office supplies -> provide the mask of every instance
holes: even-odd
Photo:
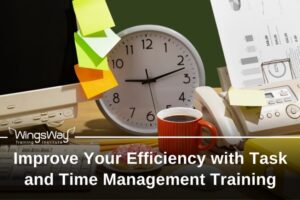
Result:
[[[219,95],[211,87],[201,87],[196,89],[194,105],[204,113],[206,119],[214,123],[218,127],[219,133],[227,138],[218,141],[220,146],[238,146],[243,143],[246,137],[257,136],[273,136],[295,134],[299,131],[300,125],[300,82],[297,75],[300,66],[295,52],[298,47],[299,43],[298,39],[300,31],[294,25],[300,3],[294,0],[286,1],[280,1],[255,0],[251,1],[241,0],[237,2],[211,0],[228,67],[217,69],[219,74],[222,86],[225,92]],[[260,107],[251,107],[253,102],[247,102],[241,106],[234,105],[244,101],[245,96],[237,95],[234,103],[229,101],[232,95],[229,87],[240,88],[245,88],[257,90],[261,90],[267,100],[267,105]],[[249,99],[256,98],[257,94],[252,94]],[[254,19],[257,23],[251,23]],[[259,98],[263,99],[260,93]],[[227,94],[229,89],[229,99]]]
[[[205,84],[205,75],[203,65],[200,57],[198,53],[191,43],[183,36],[173,30],[161,26],[151,25],[146,25],[129,28],[120,33],[121,41],[108,55],[110,68],[112,69],[120,85],[116,88],[103,94],[101,99],[97,103],[103,114],[114,124],[128,132],[138,135],[152,135],[157,132],[156,119],[157,112],[163,109],[171,107],[191,107],[194,89],[199,86]]]
[[[114,27],[115,25],[113,19],[111,15],[108,7],[106,3],[106,0],[73,0],[73,5],[77,20],[78,20],[79,27],[81,32],[83,36],[88,36],[96,34],[108,28]]]
[[[300,124],[300,101],[299,103],[300,95],[300,80],[289,80],[291,81],[278,82],[254,88],[254,89],[258,89],[263,91],[268,101],[268,105],[258,109],[254,107],[246,107],[230,106],[226,93],[219,95],[210,87],[201,87],[196,89],[195,98],[195,104],[196,108],[202,110],[207,118],[217,126],[221,135],[232,137],[224,139],[225,144],[226,146],[237,145],[244,140],[240,136],[268,136],[294,134],[299,132]],[[222,71],[226,71],[226,68],[223,68]],[[222,80],[229,79],[223,77]],[[228,73],[219,73],[225,75]]]
[[[55,146],[47,145],[36,145],[32,146],[24,145],[14,145],[8,146],[4,145],[0,147],[0,190],[3,191],[12,191],[29,189],[24,186],[24,182],[25,176],[34,175],[46,176],[52,173],[69,173],[71,172],[75,175],[81,175],[90,176],[95,175],[96,171],[96,165],[94,162],[89,165],[86,162],[83,152],[89,153],[93,153],[98,154],[100,151],[100,146],[96,145],[54,145]],[[65,165],[61,163],[57,165],[52,164],[42,165],[36,168],[29,165],[23,164],[17,165],[13,164],[14,162],[14,154],[15,152],[19,154],[34,155],[74,155],[78,156],[79,163],[75,165],[69,164]],[[48,188],[50,190],[71,190],[67,187],[62,187],[58,184],[54,187]],[[42,192],[43,191],[47,190],[47,187],[38,187],[37,190],[43,188]],[[80,190],[85,188],[83,187],[77,187]]]
[[[85,93],[87,99],[90,99],[98,96],[102,93],[117,86],[118,84],[113,74],[110,70],[108,71],[101,71],[88,69],[79,67],[79,65],[76,65],[75,68],[76,73],[80,81],[80,83]]]
[[[223,48],[232,86],[236,88],[253,87],[264,85],[275,82],[286,81],[300,77],[299,53],[300,37],[300,29],[298,25],[300,1],[294,0],[284,1],[286,0],[278,0],[274,1],[268,0],[238,0],[240,1],[226,0],[222,1],[216,0],[211,0],[211,2]],[[285,59],[289,60],[278,62],[276,61]]]
[[[228,91],[228,96],[230,105],[233,106],[240,106],[257,107],[266,106],[267,104],[267,102],[265,94],[263,91],[259,90],[242,89],[230,88]]]
[[[97,36],[93,37],[83,37],[80,33],[80,31],[76,32],[74,38],[75,36],[75,41],[78,60],[78,63],[80,67],[88,68],[98,70],[109,70],[109,66],[107,65],[107,61],[106,56],[116,44],[120,41],[120,37],[114,33],[111,29],[107,29],[103,31],[102,35]]]

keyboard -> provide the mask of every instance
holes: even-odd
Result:
[[[10,191],[13,190],[22,190],[35,189],[40,187],[33,187],[25,186],[24,183],[25,177],[30,175],[33,176],[47,176],[53,172],[54,176],[60,173],[72,173],[75,175],[90,176],[95,175],[96,171],[96,164],[94,163],[88,165],[82,152],[92,153],[93,152],[97,155],[100,151],[100,147],[97,145],[48,145],[26,145],[13,145],[9,146],[5,145],[0,147],[0,191],[6,190]],[[18,165],[14,165],[14,153],[16,152],[21,155],[43,155],[78,155],[78,164],[74,165],[68,164],[65,165],[60,162],[60,163],[56,165],[48,164],[44,165],[40,165],[36,168],[33,167],[33,165],[24,164]],[[68,190],[71,188],[63,187],[56,187],[60,185],[57,185],[53,187],[46,187],[52,190]],[[55,179],[59,179],[58,175]]]

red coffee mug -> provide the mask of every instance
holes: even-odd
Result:
[[[167,152],[168,154],[181,155],[192,155],[197,154],[201,151],[206,151],[211,149],[215,146],[217,142],[216,138],[211,138],[209,144],[204,144],[202,139],[198,136],[203,136],[203,130],[204,128],[208,130],[211,136],[218,136],[216,127],[212,124],[202,119],[203,115],[200,111],[194,109],[188,108],[182,108],[172,108],[160,111],[157,115],[158,121],[158,137],[180,137],[180,139],[160,138],[159,141],[159,148],[161,152]],[[198,137],[196,138],[181,138],[183,137]]]

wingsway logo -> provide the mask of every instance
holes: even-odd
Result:
[[[30,144],[45,144],[49,145],[54,144],[65,144],[69,143],[70,137],[71,134],[72,136],[75,132],[75,127],[74,127],[65,132],[55,131],[34,132],[24,131],[19,131],[15,129],[11,128],[8,128],[10,133],[11,134],[15,136],[16,142],[16,143],[21,145]]]

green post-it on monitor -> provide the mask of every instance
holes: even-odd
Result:
[[[75,38],[75,44],[77,53],[78,61],[80,67],[98,70],[109,70],[108,61],[107,62],[107,57],[101,57],[90,48],[81,38],[77,33],[74,34]]]
[[[102,32],[103,33],[98,33],[97,36],[93,37],[86,37],[82,36],[80,32],[77,33],[80,38],[80,41],[84,42],[86,44],[97,54],[101,57],[103,58],[104,57],[116,46],[121,39],[118,35],[116,35],[111,29],[107,29]]]
[[[109,69],[104,66],[100,64],[103,60],[112,49],[121,39],[118,35],[117,35],[110,29],[105,29],[107,30],[102,31],[102,33],[98,32],[97,37],[83,37],[79,31],[75,34],[75,40],[77,53],[79,64],[79,66],[83,67],[88,68],[103,70],[107,70]]]
[[[76,15],[80,30],[83,36],[87,36],[92,35],[108,28],[114,27],[115,25],[114,21],[110,13],[109,9],[107,5],[106,0],[73,0],[73,4],[74,10]]]

